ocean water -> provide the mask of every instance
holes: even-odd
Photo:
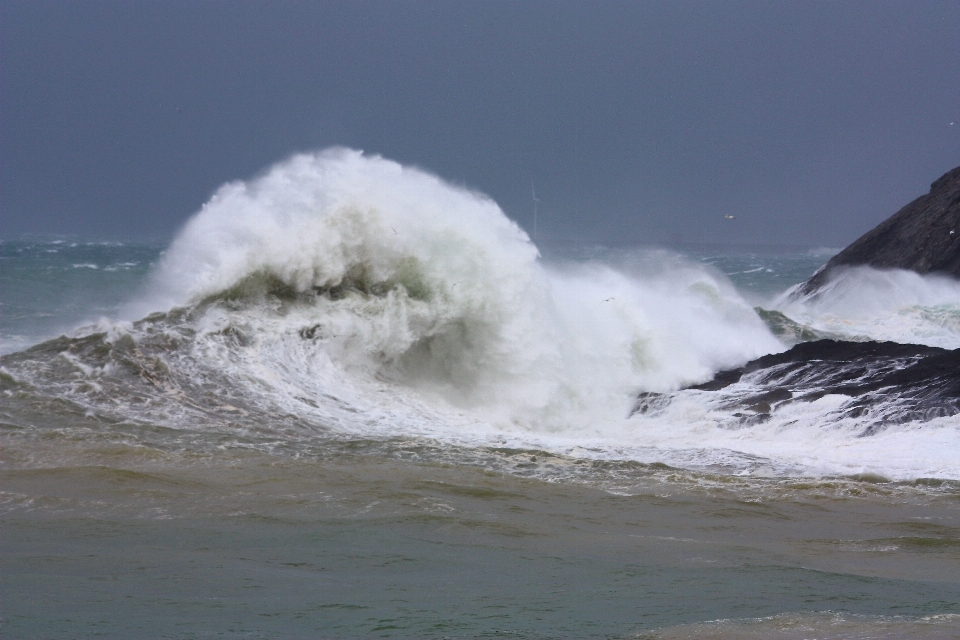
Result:
[[[338,148],[289,158],[254,180],[224,185],[169,244],[99,243],[67,238],[0,241],[0,635],[12,638],[235,638],[496,637],[549,638],[960,638],[960,416],[936,415],[865,431],[879,417],[844,413],[846,395],[793,404],[756,423],[731,422],[733,410],[691,393],[658,412],[634,413],[638,393],[669,393],[806,339],[883,340],[960,348],[960,283],[903,272],[847,270],[816,298],[791,297],[789,289],[823,265],[833,251],[558,247],[540,250],[489,198],[378,157]]]

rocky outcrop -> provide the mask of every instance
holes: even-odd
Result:
[[[909,203],[898,212],[865,234],[831,259],[824,267],[797,289],[796,294],[801,296],[813,294],[828,281],[837,267],[863,265],[884,269],[907,269],[922,274],[937,272],[960,278],[960,167],[956,167],[931,184],[930,192]]]
[[[843,417],[864,418],[862,436],[872,435],[892,424],[960,415],[960,350],[952,351],[934,347],[888,342],[852,342],[820,340],[798,344],[786,352],[764,356],[736,369],[718,372],[710,381],[669,394],[641,393],[633,409],[633,414],[650,414],[662,410],[679,396],[691,393],[706,394],[715,406],[729,411],[743,425],[755,424],[767,420],[780,409],[793,403],[816,401],[830,394],[850,397],[840,410]]]

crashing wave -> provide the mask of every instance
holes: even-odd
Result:
[[[768,421],[740,421],[734,408],[687,387],[708,382],[717,373],[786,349],[763,320],[804,338],[842,331],[823,321],[822,300],[777,307],[762,319],[722,274],[673,254],[649,251],[618,262],[545,263],[525,233],[486,196],[448,184],[424,171],[344,148],[292,157],[252,181],[225,184],[184,228],[153,273],[148,293],[128,310],[138,321],[106,323],[2,358],[4,393],[22,399],[18,421],[42,420],[43,407],[56,403],[69,413],[117,423],[141,423],[215,441],[276,449],[312,446],[318,434],[340,433],[374,437],[423,437],[465,445],[507,444],[589,457],[625,459],[742,471],[770,467],[777,473],[887,472],[896,477],[960,477],[960,468],[936,455],[956,445],[957,416],[943,415],[930,420],[933,451],[904,426],[859,439],[868,416],[840,415],[846,399],[830,393],[810,402],[787,405]],[[631,415],[638,394],[671,394],[671,401]],[[891,461],[891,447],[903,450],[905,442],[918,452],[911,460]]]

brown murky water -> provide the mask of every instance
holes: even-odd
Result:
[[[332,441],[324,454],[297,458],[232,448],[192,455],[132,444],[78,444],[52,431],[37,439],[8,426],[3,437],[3,599],[2,630],[7,637],[488,637],[837,638],[958,637],[960,626],[960,488],[950,483],[887,484],[876,479],[776,480],[738,478],[628,463],[584,463],[532,451],[462,451],[406,441]]]

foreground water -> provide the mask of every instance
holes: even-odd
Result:
[[[696,637],[742,637],[747,630],[818,630],[785,637],[954,637],[958,630],[960,550],[957,486],[949,483],[890,484],[859,480],[747,480],[633,464],[584,463],[530,451],[452,451],[412,442],[343,441],[295,459],[233,449],[209,456],[177,455],[119,443],[83,444],[63,435],[26,448],[35,460],[7,459],[4,473],[4,630],[8,637],[481,637],[503,635],[527,637],[694,637],[676,625],[721,619],[727,622],[700,625]],[[561,469],[553,483],[534,478],[549,466]],[[47,468],[37,468],[36,456],[48,457]]]
[[[649,414],[630,414],[639,392],[666,393],[800,340],[824,336],[849,340],[890,339],[953,349],[960,346],[960,287],[950,281],[904,273],[852,272],[819,299],[797,300],[781,294],[824,264],[829,251],[553,250],[544,259],[490,201],[386,161],[341,150],[292,159],[255,183],[226,185],[170,246],[25,240],[0,242],[3,321],[0,331],[0,493],[2,505],[0,632],[7,637],[232,637],[277,638],[335,637],[960,638],[960,422],[952,413],[895,423],[880,414],[851,415],[845,395],[777,408],[763,421],[743,421],[734,410],[692,392]]]

